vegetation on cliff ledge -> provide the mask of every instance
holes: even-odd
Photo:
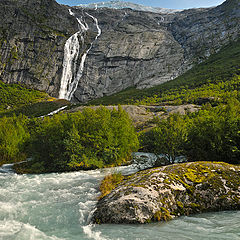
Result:
[[[46,93],[31,89],[24,88],[23,86],[16,84],[6,84],[1,81],[0,82],[0,100],[1,98],[0,107],[0,112],[10,109],[12,110],[22,106],[42,101],[46,100],[50,97]]]

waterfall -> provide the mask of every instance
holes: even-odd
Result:
[[[64,49],[63,71],[62,75],[60,88],[59,93],[59,98],[62,99],[71,100],[73,95],[77,89],[78,84],[82,76],[84,68],[84,64],[88,53],[92,48],[93,42],[91,43],[89,48],[83,53],[81,57],[80,64],[77,64],[80,53],[80,49],[79,36],[81,39],[82,43],[84,43],[84,33],[89,30],[88,24],[84,21],[76,17],[79,24],[80,30],[69,38],[66,42]],[[93,19],[95,23],[98,32],[96,36],[94,41],[96,41],[101,34],[101,30],[98,24],[98,20],[94,17],[88,13],[85,14]],[[70,15],[75,16],[75,14],[69,9]]]
[[[94,20],[97,30],[98,30],[98,34],[96,35],[95,39],[96,41],[101,34],[101,30],[99,26],[97,18],[94,17],[88,13],[85,13]]]

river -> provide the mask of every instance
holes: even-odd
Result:
[[[95,208],[99,194],[98,188],[100,180],[107,174],[115,170],[109,169],[90,171],[85,171],[56,174],[58,173],[35,175],[17,175],[11,171],[11,165],[5,165],[0,170],[0,240],[81,240],[90,239],[103,240],[107,239],[150,240],[173,239],[180,240],[191,239],[195,240],[206,239],[213,240],[217,239],[228,240],[240,240],[240,212],[236,211],[213,213],[195,215],[187,217],[183,217],[164,223],[159,223],[143,225],[91,225],[90,222],[91,215]],[[136,171],[132,166],[117,168],[124,173],[130,173]]]

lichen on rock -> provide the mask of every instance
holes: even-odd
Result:
[[[118,186],[113,191],[98,202],[96,211],[93,216],[93,222],[98,223],[146,223],[158,221],[166,221],[179,216],[211,211],[232,210],[240,209],[240,167],[224,163],[214,162],[195,162],[189,163],[177,164],[141,171],[129,176],[126,176]]]

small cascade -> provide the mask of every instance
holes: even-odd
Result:
[[[101,30],[99,26],[97,18],[96,18],[88,13],[85,13],[94,20],[96,27],[98,31],[98,33],[95,38],[96,41],[101,34]]]
[[[13,169],[12,168],[14,164],[3,164],[0,168],[0,173],[14,173]]]
[[[80,64],[77,64],[80,53],[80,49],[79,36],[83,44],[84,42],[84,34],[90,29],[87,23],[76,17],[79,24],[80,30],[69,38],[66,43],[64,49],[63,71],[61,81],[59,96],[60,99],[65,99],[70,101],[77,88],[79,82],[82,76],[84,68],[84,64],[88,53],[92,48],[93,42],[91,43],[89,48],[83,53],[81,57]],[[96,41],[101,34],[101,30],[98,24],[98,20],[87,12],[86,15],[94,20],[98,33],[96,36],[94,41]],[[75,16],[75,14],[69,9],[70,15]]]
[[[43,118],[47,116],[52,116],[67,108],[69,106],[64,106],[51,112],[45,115],[40,116],[39,118]]]

